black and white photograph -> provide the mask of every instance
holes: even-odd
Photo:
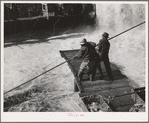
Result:
[[[141,121],[147,121],[148,117],[147,113],[148,111],[148,1],[116,1],[91,1],[93,2],[85,1],[18,1],[1,1],[1,103],[2,121],[15,121],[91,121],[110,121],[114,120]]]

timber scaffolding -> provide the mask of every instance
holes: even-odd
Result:
[[[75,78],[74,81],[74,90],[75,92],[80,91],[79,96],[81,97],[82,101],[82,109],[84,109],[84,111],[91,111],[87,108],[89,103],[90,105],[91,103],[92,102],[97,102],[98,99],[94,99],[95,97],[93,96],[98,96],[100,95],[104,98],[103,100],[107,103],[109,107],[106,111],[126,112],[133,111],[135,111],[131,108],[135,108],[133,106],[137,104],[142,105],[144,105],[145,101],[145,87],[135,89],[131,84],[132,84],[128,78],[124,75],[123,75],[119,69],[114,63],[110,63],[111,69],[115,80],[112,82],[108,80],[108,76],[107,76],[105,67],[102,61],[101,63],[101,67],[103,71],[104,79],[102,80],[100,80],[100,75],[98,70],[96,71],[95,80],[93,81],[89,81],[88,76],[87,74],[84,75],[81,82],[79,80],[77,74],[79,70],[80,64],[81,64],[83,59],[79,58],[74,58],[76,59],[70,60],[79,52],[79,48],[78,50],[68,50],[60,51],[61,56],[67,61],[68,65],[72,72]],[[145,23],[146,22],[143,22],[115,36],[108,39],[110,40],[134,28]],[[93,97],[92,101],[88,101],[84,100],[85,97],[90,98],[91,98],[92,95],[94,98]]]
[[[107,111],[126,112],[133,111],[139,106],[144,106],[145,104],[145,87],[138,88],[134,88],[131,84],[129,79],[124,75],[121,73],[119,69],[115,64],[111,63],[110,64],[112,71],[113,75],[115,79],[113,82],[109,81],[108,82],[108,77],[104,66],[102,62],[101,65],[103,71],[104,79],[105,80],[100,80],[99,77],[99,72],[97,71],[96,70],[95,81],[90,82],[88,79],[87,75],[83,75],[83,80],[80,82],[78,79],[77,74],[82,60],[81,58],[77,58],[73,59],[74,56],[78,53],[79,49],[75,49],[77,50],[70,50],[60,51],[61,56],[66,60],[66,61],[42,73],[37,76],[18,86],[6,92],[4,92],[4,95],[28,83],[37,78],[67,62],[75,78],[74,81],[74,90],[75,92],[80,91],[79,96],[81,97],[80,104],[81,108],[82,106],[83,111],[88,112],[89,110],[86,105],[88,99],[85,98],[87,98],[91,99],[91,98],[96,96],[99,98],[98,96],[100,96],[100,101],[103,102],[103,105],[107,108],[106,112]],[[132,29],[145,23],[145,21],[131,28],[120,33],[109,39],[110,40]],[[92,101],[98,102],[99,100],[97,99],[92,99]]]
[[[101,95],[109,106],[110,111],[109,109],[108,111],[125,112],[129,112],[129,110],[134,106],[132,105],[142,102],[141,104],[143,104],[145,100],[146,99],[142,96],[144,98],[140,98],[137,93],[142,94],[142,92],[141,92],[142,90],[145,96],[145,88],[143,88],[137,89],[140,91],[135,91],[133,87],[131,85],[129,80],[126,76],[121,73],[119,69],[115,64],[111,63],[110,64],[112,71],[113,75],[115,79],[113,82],[109,81],[108,80],[108,76],[107,76],[105,68],[103,63],[102,61],[101,66],[103,71],[104,79],[102,80],[98,79],[100,78],[100,75],[98,71],[96,71],[95,80],[93,81],[89,81],[88,76],[87,74],[84,75],[82,80],[81,83],[78,79],[77,75],[81,62],[82,64],[82,59],[80,58],[76,58],[72,61],[68,61],[68,60],[69,59],[76,55],[76,53],[80,50],[66,50],[64,51],[60,51],[62,57],[66,60],[67,60],[68,65],[72,72],[75,78],[74,81],[74,90],[75,92],[80,91],[79,95],[81,98],[82,99],[85,97],[92,96],[90,95],[96,96]],[[84,109],[84,111],[88,111],[88,109],[84,106],[82,104],[82,109]],[[85,104],[86,103],[83,99],[81,103]]]

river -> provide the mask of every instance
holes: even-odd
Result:
[[[96,4],[97,20],[97,24],[95,32],[90,32],[90,27],[87,27],[83,30],[86,30],[84,36],[72,38],[62,38],[50,40],[44,43],[29,44],[25,44],[17,46],[8,47],[4,49],[4,90],[7,91],[23,83],[32,78],[53,67],[65,61],[60,55],[59,50],[66,50],[79,49],[80,47],[79,43],[82,38],[85,38],[89,41],[95,41],[97,44],[103,32],[108,32],[111,38],[112,37],[144,21],[145,19],[145,5],[123,4]],[[22,93],[30,88],[39,86],[43,91],[42,93],[36,93],[32,94],[32,99],[27,101],[23,102],[19,105],[13,107],[8,111],[17,111],[21,112],[28,111],[42,111],[55,112],[82,111],[79,106],[77,99],[79,99],[78,94],[73,92],[73,86],[74,78],[72,73],[67,64],[65,64],[34,80],[29,84],[11,92],[9,95],[12,95],[16,93]],[[111,45],[109,54],[110,58],[110,61],[117,64],[120,68],[121,72],[127,76],[133,82],[135,87],[141,87],[145,86],[146,54],[146,43],[145,24],[144,24],[109,41]],[[41,35],[46,32],[37,32],[34,34],[25,34],[25,36],[29,36],[31,42],[38,39],[32,38],[38,35]],[[24,41],[24,35],[19,35],[19,37],[10,37],[9,41],[10,40],[16,40],[18,39]],[[69,35],[65,35],[66,37]]]

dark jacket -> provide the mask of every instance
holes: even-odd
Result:
[[[104,54],[104,55],[108,55],[110,47],[110,44],[107,39],[104,38],[100,40],[98,44],[98,52]]]
[[[83,45],[77,55],[77,57],[82,58],[84,58],[84,61],[89,61],[87,60],[91,61],[94,61],[96,57],[96,52],[94,47],[88,42],[86,43],[88,44]]]

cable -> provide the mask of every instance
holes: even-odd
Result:
[[[134,28],[136,28],[136,27],[141,25],[145,23],[145,21],[133,27],[122,32],[108,39],[109,40],[110,40],[126,32]]]
[[[35,79],[48,72],[54,69],[67,62],[72,60],[74,58],[70,59],[66,60],[68,61],[63,62],[56,66],[50,69],[45,72],[44,72],[41,74],[40,74],[37,76],[33,78],[22,84],[4,93],[5,94],[6,94],[11,91],[14,90],[19,87],[26,84]]]
[[[69,61],[73,60],[74,57],[79,53],[79,51],[73,58],[69,59],[62,63],[61,63],[58,65],[52,68],[45,72],[44,72],[41,74],[35,77],[20,85],[4,93],[4,94],[8,94],[7,93],[12,91],[13,90],[14,90],[19,87],[33,80],[46,73],[56,68],[57,67],[58,67],[63,64]],[[145,21],[141,23],[123,32],[118,34],[119,35],[114,36],[108,40],[112,40],[111,39],[116,37],[134,28],[140,25],[145,23]],[[54,24],[55,26],[58,21],[59,21],[60,17],[55,24]],[[117,97],[119,96],[115,96],[113,97]],[[129,95],[127,94],[126,94],[124,95]],[[133,91],[132,93],[134,93]],[[121,96],[123,96],[122,94]],[[131,94],[131,93],[130,92],[130,94]],[[110,96],[110,98],[111,98],[111,97]]]

